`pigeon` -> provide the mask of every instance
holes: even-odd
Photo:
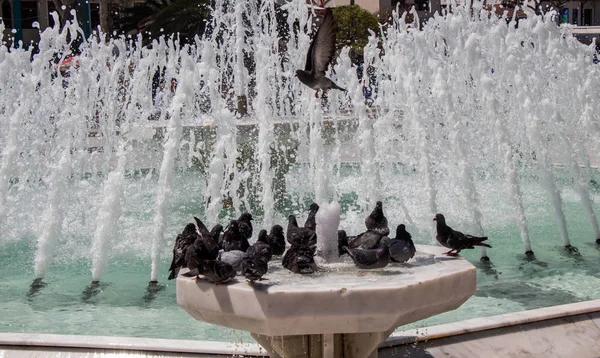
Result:
[[[317,91],[314,96],[318,98],[318,91],[322,89],[322,98],[326,98],[326,91],[332,88],[344,91],[347,91],[336,84],[324,75],[331,62],[335,53],[336,32],[335,27],[332,10],[326,8],[326,13],[321,24],[312,41],[307,53],[305,70],[297,69],[295,75],[303,84]]]
[[[360,234],[356,236],[348,236],[344,230],[338,230],[338,252],[339,256],[343,255],[345,252],[343,248],[345,245],[352,249],[374,249],[379,247],[379,244],[383,236],[379,234],[372,231],[367,231]]]
[[[224,231],[221,237],[221,241],[219,247],[225,251],[237,250],[246,251],[250,245],[247,238],[241,231],[237,220],[231,220],[229,224]]]
[[[267,274],[268,268],[268,261],[264,256],[258,255],[249,255],[243,259],[242,264],[242,274],[246,279],[252,283],[257,280],[263,280],[263,275]]]
[[[443,214],[438,213],[433,220],[438,222],[436,226],[437,231],[436,238],[441,245],[452,250],[443,254],[450,256],[457,256],[460,251],[464,249],[472,249],[476,246],[482,246],[492,248],[492,246],[482,242],[488,239],[487,237],[477,237],[470,235],[463,234],[462,232],[456,231],[447,225]]]
[[[374,269],[386,267],[390,260],[389,242],[389,238],[385,238],[382,242],[380,247],[376,249],[365,250],[359,249],[352,249],[346,246],[342,247],[345,251],[352,259],[357,267],[363,269]]]
[[[282,265],[287,269],[295,273],[304,274],[310,274],[316,272],[318,269],[316,264],[314,260],[314,256],[316,247],[310,247],[307,245],[292,245],[285,254],[282,259]]]
[[[310,229],[314,231],[316,231],[316,214],[319,209],[319,208],[318,204],[314,203],[312,203],[309,208],[309,214],[305,222],[304,227]]]
[[[267,242],[272,250],[272,254],[279,256],[283,254],[285,250],[286,244],[285,238],[282,226],[278,225],[273,225],[270,232],[267,236]]]
[[[297,221],[295,215],[289,215],[289,219],[287,231],[287,241],[292,245],[296,245],[315,246],[317,238],[315,231],[308,228],[302,227],[298,227]]]
[[[219,260],[225,262],[229,264],[233,267],[235,271],[240,272],[242,271],[242,263],[243,259],[249,255],[247,253],[239,250],[232,250],[227,252],[223,251],[220,251],[217,258]]]
[[[390,241],[389,248],[391,261],[396,262],[405,262],[412,258],[416,254],[416,249],[413,242],[411,238],[411,234],[407,232],[404,224],[402,224],[397,226],[396,233],[396,237]]]
[[[231,265],[225,262],[217,260],[210,260],[204,262],[201,267],[202,269],[198,271],[207,279],[212,282],[218,285],[226,282],[236,276],[236,272]],[[191,271],[183,275],[187,276],[192,276]],[[196,280],[198,277],[196,274]]]
[[[260,256],[264,258],[267,262],[271,260],[272,256],[272,250],[270,246],[267,242],[267,231],[263,229],[259,233],[258,239],[254,244],[250,246],[246,252],[250,256]]]
[[[213,235],[199,218],[194,217],[197,227],[206,249],[212,260],[216,259],[219,251],[218,240],[215,240]]]
[[[375,232],[383,236],[388,236],[390,231],[389,229],[387,219],[383,213],[382,206],[382,201],[377,201],[375,207],[369,216],[365,219],[365,223],[367,230]]]
[[[211,229],[210,233],[214,241],[214,242],[219,243],[224,228],[223,227],[221,224],[217,224]]]
[[[197,269],[201,272],[203,262],[210,260],[213,260],[217,258],[218,252],[215,254],[214,250],[209,249],[206,247],[204,238],[200,235],[197,235],[197,237],[193,244],[186,249],[185,258],[187,267],[192,271]],[[206,241],[212,241],[212,238],[210,238]]]
[[[253,218],[251,214],[246,212],[246,213],[241,214],[241,215],[237,220],[240,233],[247,239],[249,239],[252,237],[253,229],[251,222]]]
[[[170,273],[168,279],[171,280],[177,277],[178,274],[181,267],[187,266],[186,261],[185,254],[187,249],[193,244],[197,237],[196,226],[192,223],[188,223],[181,234],[177,235],[174,246],[173,251],[173,259],[171,264],[169,268]]]

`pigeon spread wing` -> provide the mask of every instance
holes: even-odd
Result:
[[[335,26],[331,9],[327,9],[326,14],[310,45],[307,55],[305,70],[310,72],[311,71],[318,76],[324,76],[327,69],[334,55],[335,51],[336,34],[335,33]]]

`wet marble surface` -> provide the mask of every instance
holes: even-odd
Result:
[[[449,258],[440,256],[445,248],[435,246],[417,245],[417,256],[406,264],[394,264],[378,270],[359,270],[350,262],[335,263],[320,266],[320,273],[313,275],[297,275],[286,270],[277,262],[271,262],[267,280],[250,284],[240,277],[231,283],[216,285],[204,280],[195,281],[180,275],[177,279],[177,297],[179,305],[195,318],[202,321],[265,335],[285,335],[339,333],[382,332],[459,307],[475,292],[475,267],[463,258]]]

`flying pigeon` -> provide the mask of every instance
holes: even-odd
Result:
[[[315,246],[317,238],[315,231],[308,228],[302,227],[298,227],[297,221],[295,215],[289,215],[289,219],[287,231],[287,241],[292,245],[298,245]]]
[[[437,230],[436,239],[441,245],[452,250],[443,254],[450,256],[457,256],[460,251],[464,249],[472,249],[476,246],[482,246],[490,248],[493,247],[482,242],[488,239],[487,237],[477,237],[470,235],[463,234],[462,232],[456,231],[447,225],[443,214],[438,213],[433,220],[437,222]]]
[[[309,208],[309,214],[305,222],[304,227],[310,229],[314,231],[316,230],[316,214],[319,209],[319,208],[318,204],[314,203],[312,203]]]
[[[411,234],[407,232],[404,224],[402,224],[397,226],[396,233],[396,237],[390,240],[389,248],[390,252],[390,257],[391,261],[396,262],[405,262],[412,258],[416,254],[416,249],[412,240]]]
[[[326,98],[326,91],[332,88],[344,91],[347,91],[340,87],[324,75],[331,62],[335,53],[336,32],[332,10],[326,8],[326,13],[321,24],[314,37],[308,50],[306,59],[305,70],[297,69],[295,75],[302,83],[316,91],[315,95],[318,99],[318,91],[322,90],[322,98]]]
[[[170,273],[168,279],[170,280],[176,278],[178,274],[181,267],[187,266],[185,256],[186,250],[193,244],[197,237],[196,227],[193,223],[188,223],[181,234],[177,235],[174,246],[173,251],[173,259],[171,264],[169,268]]]
[[[382,241],[380,248],[367,250],[357,249],[352,249],[346,246],[342,247],[345,251],[352,259],[357,267],[363,269],[374,269],[386,267],[390,260],[390,255],[388,239],[382,240]]]
[[[365,220],[365,223],[367,230],[375,232],[383,236],[389,235],[390,229],[389,231],[388,223],[387,219],[383,213],[382,206],[382,201],[377,201],[374,209]]]

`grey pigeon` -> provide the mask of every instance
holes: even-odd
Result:
[[[268,263],[264,256],[258,255],[249,255],[243,259],[242,264],[242,274],[245,278],[251,282],[258,280],[262,280],[264,275],[268,272]]]
[[[344,246],[346,246],[352,249],[374,249],[379,247],[379,244],[383,236],[379,234],[372,231],[367,231],[360,234],[356,236],[348,236],[344,230],[338,230],[338,253],[340,256],[345,253]]]
[[[443,254],[450,256],[457,256],[460,251],[464,249],[472,249],[476,246],[482,246],[490,248],[493,247],[483,242],[489,238],[486,237],[477,237],[470,235],[464,234],[461,232],[454,230],[446,224],[444,215],[438,213],[433,220],[437,221],[436,228],[436,239],[441,245],[452,250]]]
[[[218,285],[219,284],[224,283],[235,277],[236,273],[232,266],[225,262],[217,260],[211,260],[203,262],[202,266],[202,270],[199,270],[199,273],[203,275],[207,279],[212,282]],[[184,275],[191,276],[190,271]]]
[[[241,272],[242,268],[242,260],[249,255],[247,253],[239,250],[232,250],[227,252],[223,251],[220,251],[217,259],[221,261],[225,262],[231,265],[237,272]]]
[[[314,260],[315,251],[316,247],[310,247],[307,245],[292,245],[286,252],[282,259],[282,265],[287,269],[295,273],[304,274],[310,274],[316,272],[318,269],[316,264]]]
[[[294,215],[289,215],[289,219],[287,231],[287,241],[292,245],[296,245],[315,246],[317,239],[315,231],[308,228],[298,226],[296,218]]]
[[[314,231],[316,230],[316,214],[319,209],[319,208],[318,204],[314,203],[312,203],[309,208],[309,214],[305,222],[304,227],[310,229]]]
[[[283,229],[281,225],[273,225],[270,232],[267,236],[267,242],[270,246],[272,250],[272,254],[279,256],[283,254],[285,250],[286,246],[285,235],[284,237]]]
[[[241,215],[237,220],[240,233],[247,239],[251,238],[253,233],[253,229],[251,221],[253,220],[253,218],[251,214],[246,212],[246,213],[241,214]]]
[[[221,237],[221,241],[219,247],[225,251],[237,250],[246,251],[250,245],[246,236],[240,231],[239,224],[238,220],[231,220],[229,224],[224,231]]]
[[[352,249],[346,246],[344,248],[345,252],[351,257],[357,267],[363,269],[374,269],[386,267],[390,260],[389,242],[388,244],[389,238],[387,238],[382,240],[380,248],[367,250],[357,249]]]
[[[391,261],[396,262],[405,262],[412,258],[416,254],[416,249],[412,240],[411,234],[407,232],[404,224],[402,224],[397,226],[396,233],[396,237],[390,240],[389,248]]]
[[[383,236],[389,235],[390,229],[389,231],[388,223],[387,219],[383,213],[382,206],[382,201],[377,201],[374,209],[365,220],[365,225],[367,230],[375,232]]]
[[[178,274],[181,267],[187,266],[185,256],[186,250],[193,244],[197,237],[196,227],[193,223],[188,223],[181,234],[177,235],[174,246],[173,251],[173,257],[172,262],[169,268],[170,273],[168,279],[170,280],[176,278]]]
[[[260,256],[264,258],[267,262],[271,260],[272,256],[272,251],[271,247],[267,242],[267,231],[263,229],[259,233],[258,239],[254,244],[250,246],[246,252],[250,256]]]
[[[326,97],[326,91],[332,88],[344,91],[347,91],[340,87],[324,75],[332,60],[336,50],[335,46],[336,40],[336,32],[333,15],[331,9],[326,9],[326,13],[321,24],[312,41],[307,53],[305,68],[304,70],[296,70],[296,76],[302,83],[316,91],[315,95],[318,99],[318,91],[322,90],[322,98]]]

